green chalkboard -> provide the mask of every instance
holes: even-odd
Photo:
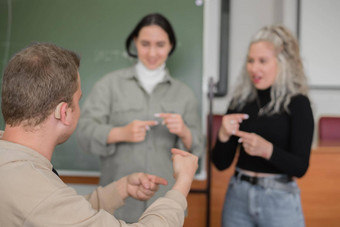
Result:
[[[84,100],[97,80],[108,72],[131,65],[135,61],[128,57],[124,48],[126,38],[137,22],[146,14],[156,12],[162,13],[171,21],[177,36],[178,42],[177,49],[167,62],[172,76],[182,81],[192,88],[198,100],[201,100],[202,74],[202,46],[203,24],[203,6],[195,6],[195,0],[11,0],[0,0],[0,45],[1,73],[12,55],[32,42],[52,42],[63,47],[76,51],[81,57],[80,73]],[[98,157],[82,152],[76,142],[74,135],[65,144],[59,145],[51,161],[57,169],[89,171],[99,170],[100,166]],[[1,130],[5,127],[1,116]]]

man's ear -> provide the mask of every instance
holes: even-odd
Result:
[[[59,103],[55,109],[55,113],[54,115],[56,119],[61,120],[64,124],[68,125],[71,123],[67,121],[67,116],[68,104],[66,102],[62,102],[60,103]]]

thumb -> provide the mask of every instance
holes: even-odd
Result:
[[[143,186],[144,188],[149,189],[150,187],[150,183],[149,179],[146,174],[142,173],[144,174],[141,174],[139,178],[140,182]]]

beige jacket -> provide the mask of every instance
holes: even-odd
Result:
[[[37,152],[27,147],[6,141],[0,140],[0,226],[42,226],[46,227],[61,226],[108,226],[112,227],[117,226],[182,226],[184,221],[184,211],[187,205],[185,197],[180,192],[173,190],[169,191],[164,197],[160,198],[145,211],[137,224],[126,224],[125,222],[115,219],[112,215],[114,210],[124,203],[120,197],[113,182],[105,187],[99,187],[91,194],[87,196],[83,196],[77,195],[76,191],[62,182],[58,176],[52,172],[52,165],[50,161]]]

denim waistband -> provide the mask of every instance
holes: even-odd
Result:
[[[283,174],[277,174],[270,176],[260,177],[250,176],[246,174],[241,170],[237,167],[234,175],[237,180],[245,181],[253,185],[257,185],[262,187],[265,188],[269,188],[281,190],[294,193],[299,192],[299,188],[294,184],[289,184],[294,181],[290,176]]]

